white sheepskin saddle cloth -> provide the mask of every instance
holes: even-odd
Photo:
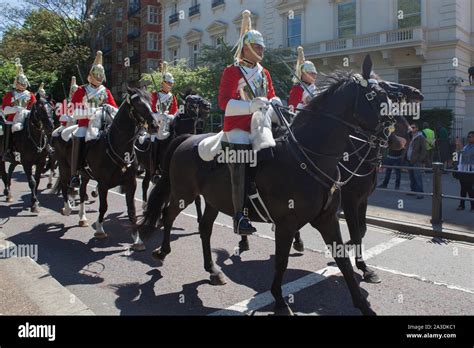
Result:
[[[29,115],[31,111],[24,109],[18,112],[17,112],[13,120],[12,125],[12,133],[14,133],[20,131],[24,129],[24,125],[25,121]]]
[[[269,113],[262,113],[261,111],[257,111],[252,115],[251,124],[251,131],[249,134],[249,139],[253,150],[256,151],[267,148],[276,146],[275,140],[274,140],[271,127],[271,118]],[[198,146],[198,152],[201,158],[205,161],[212,161],[222,149],[221,141],[227,141],[226,133],[222,131],[212,136],[207,137],[200,142]]]

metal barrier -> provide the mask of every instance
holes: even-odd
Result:
[[[443,163],[433,162],[431,168],[427,167],[394,166],[388,165],[381,165],[382,168],[402,169],[411,170],[422,170],[426,172],[433,172],[433,177],[432,192],[428,193],[411,191],[382,188],[376,188],[380,191],[413,194],[424,196],[432,196],[432,210],[431,223],[434,225],[442,225],[442,200],[445,199],[463,200],[468,201],[474,201],[474,198],[463,197],[443,194],[442,185],[442,176],[443,172],[456,173],[474,175],[474,172],[462,172],[455,170],[444,169]]]

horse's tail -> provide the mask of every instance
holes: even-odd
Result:
[[[162,165],[162,174],[160,179],[151,191],[147,201],[147,208],[142,220],[138,225],[138,230],[141,239],[146,240],[157,226],[162,214],[162,210],[169,201],[169,198],[171,190],[171,186],[169,172],[169,166],[173,155],[176,149],[186,140],[193,135],[189,134],[184,134],[173,140],[166,151]]]

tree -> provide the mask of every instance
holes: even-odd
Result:
[[[0,39],[0,57],[5,61],[13,62],[15,58],[20,58],[26,74],[31,82],[33,92],[41,82],[45,82],[47,92],[52,93],[56,99],[65,98],[63,86],[68,86],[72,75],[78,75],[76,64],[80,67],[84,78],[93,59],[90,47],[91,37],[102,29],[106,20],[106,10],[110,8],[110,0],[97,1],[98,6],[89,9],[87,0],[25,0],[21,6],[4,5],[7,11],[0,13],[0,31],[3,31],[3,35]],[[9,77],[13,80],[14,75]]]

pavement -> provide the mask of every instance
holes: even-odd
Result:
[[[419,199],[401,192],[391,192],[378,188],[369,198],[369,203],[367,211],[367,218],[370,223],[385,227],[393,228],[404,232],[463,241],[474,242],[474,211],[470,211],[470,202],[466,201],[466,210],[462,211],[455,210],[459,204],[459,200],[444,198],[442,204],[442,227],[432,225],[431,220],[432,201],[430,196]],[[453,178],[451,174],[445,173],[442,177],[442,194],[456,196],[460,195],[459,181]],[[433,174],[428,172],[423,175],[424,192],[433,193]],[[402,173],[400,191],[410,191],[410,183],[407,171]],[[395,183],[394,171],[392,174],[388,189],[394,189]],[[378,186],[382,183],[385,172],[380,172],[378,176]]]
[[[19,247],[31,244],[38,249],[33,258],[12,257],[0,259],[0,314],[43,314],[157,315],[270,315],[273,300],[268,290],[272,282],[274,258],[274,235],[269,224],[256,224],[258,232],[250,238],[250,251],[238,252],[239,237],[232,233],[230,217],[219,214],[213,229],[212,248],[214,261],[226,275],[227,284],[223,286],[212,286],[202,264],[202,251],[193,204],[177,217],[172,234],[172,251],[163,264],[152,258],[150,252],[161,243],[162,234],[157,231],[147,243],[147,250],[143,252],[130,252],[131,227],[126,216],[124,196],[113,190],[109,195],[109,207],[103,227],[110,236],[103,241],[93,238],[93,224],[98,214],[98,201],[88,201],[86,211],[91,227],[78,227],[77,206],[68,218],[59,214],[63,200],[45,190],[46,180],[40,184],[40,213],[36,214],[29,213],[29,190],[24,175],[17,170],[13,184],[14,203],[6,204],[4,196],[0,196],[0,217],[11,217],[0,229],[0,240],[5,240]],[[359,270],[356,275],[363,295],[367,297],[375,311],[382,315],[474,315],[474,247],[472,243],[410,234],[393,229],[370,225],[363,243],[365,259],[383,281],[377,285],[363,282]],[[327,255],[324,243],[319,233],[308,225],[300,231],[306,247],[304,253],[292,251],[284,281],[284,293],[296,315],[360,315],[359,311],[353,307],[346,284],[332,258]],[[404,195],[406,220],[417,217],[411,210],[412,206],[423,209],[419,204],[430,204],[430,199],[418,200]],[[387,209],[390,218],[398,211],[387,194],[382,207],[374,207],[380,193],[376,192],[370,203],[369,214],[376,209]],[[344,241],[349,239],[346,223],[341,218],[341,229]],[[137,209],[141,213],[140,188],[136,195]],[[45,285],[44,279],[54,283],[54,290]],[[4,242],[5,248],[13,248],[9,243]],[[408,185],[404,177],[402,185]],[[57,305],[50,300],[55,297]],[[470,214],[466,211],[457,214]]]

